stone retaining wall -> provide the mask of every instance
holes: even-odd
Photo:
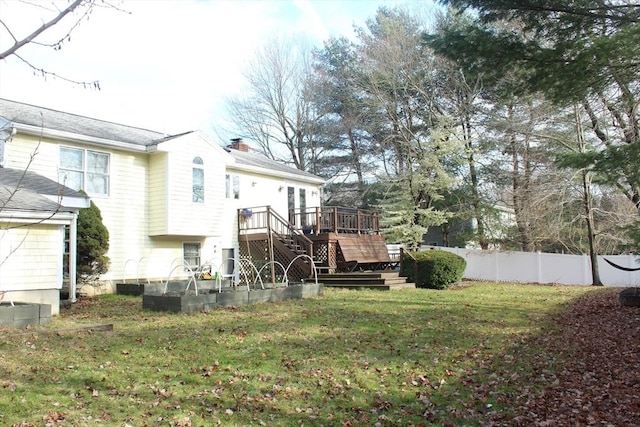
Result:
[[[219,293],[215,289],[199,290],[199,295],[182,295],[169,293],[165,295],[147,293],[143,294],[143,309],[159,311],[181,312],[186,313],[208,311],[216,307],[235,306],[258,303],[279,301],[294,298],[308,298],[322,295],[324,286],[322,283],[307,283],[303,284],[292,284],[288,286],[248,291],[244,289],[227,290]]]
[[[29,325],[37,325],[49,323],[51,320],[51,305],[47,304],[26,303],[14,302],[13,306],[7,302],[0,303],[0,324],[15,328],[23,328]]]

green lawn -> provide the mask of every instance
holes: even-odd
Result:
[[[0,424],[86,426],[99,424],[120,426],[283,425],[289,426],[481,425],[487,413],[510,415],[515,400],[544,386],[544,370],[561,369],[563,363],[539,349],[540,337],[554,329],[548,317],[579,296],[595,290],[588,287],[570,287],[476,283],[444,291],[418,289],[387,292],[326,290],[323,297],[239,307],[188,315],[143,311],[141,298],[111,295],[79,302],[41,329],[61,329],[84,324],[113,323],[114,332],[85,332],[3,336],[0,340]]]

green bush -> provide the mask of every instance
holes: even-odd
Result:
[[[430,250],[403,255],[403,271],[407,276],[409,282],[414,282],[418,288],[441,289],[445,289],[452,284],[458,282],[462,279],[466,266],[465,259],[456,254],[450,252],[439,250]]]

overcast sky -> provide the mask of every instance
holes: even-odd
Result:
[[[65,42],[60,50],[38,46],[27,46],[18,52],[35,66],[74,80],[100,82],[100,90],[78,87],[56,78],[43,78],[14,56],[0,62],[0,97],[87,116],[168,133],[199,129],[213,137],[230,138],[224,131],[224,98],[238,92],[242,86],[241,72],[262,42],[275,34],[299,35],[318,45],[330,36],[353,36],[353,24],[362,27],[381,5],[426,8],[429,0],[281,0],[245,1],[201,0],[110,0],[123,10],[98,8],[72,32],[70,41]],[[17,0],[0,0],[0,15],[18,37],[32,31],[50,16],[46,10],[53,0],[31,0],[40,7],[27,6]],[[74,21],[74,17],[60,23],[52,34],[44,39],[50,42]],[[0,27],[0,51],[13,42]],[[64,7],[69,2],[63,1],[58,6]]]

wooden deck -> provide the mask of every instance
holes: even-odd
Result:
[[[288,220],[280,216],[268,206],[241,209],[238,213],[238,223],[240,250],[240,256],[251,259],[260,266],[276,262],[286,266],[291,262],[295,262],[295,268],[289,271],[291,280],[303,279],[310,276],[304,272],[312,272],[311,258],[317,270],[323,273],[331,273],[395,269],[398,262],[389,256],[384,237],[380,232],[378,214],[349,208],[309,208],[289,211]]]

